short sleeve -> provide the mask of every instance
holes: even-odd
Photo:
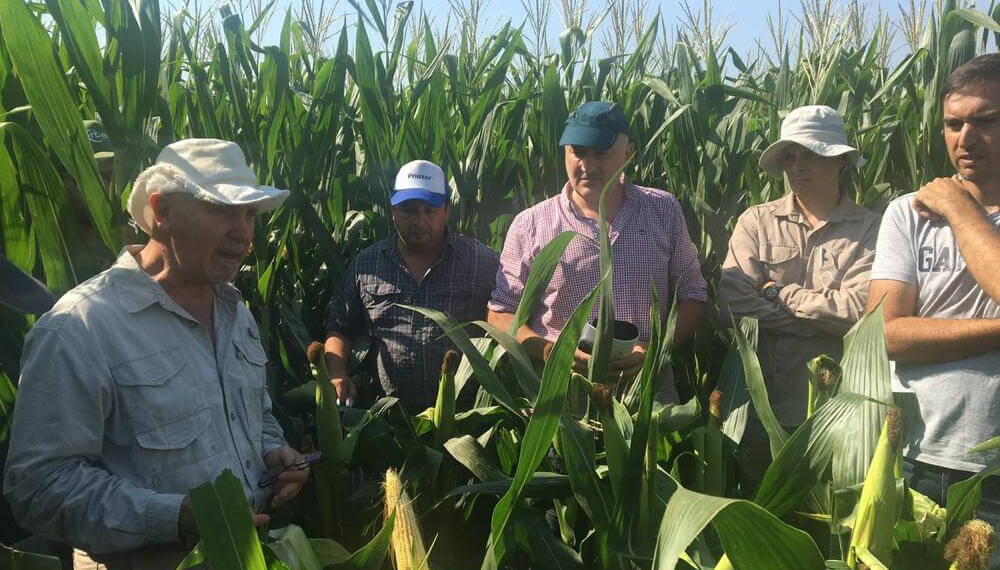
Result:
[[[675,199],[670,208],[670,223],[674,233],[674,247],[670,262],[670,274],[671,282],[676,284],[678,302],[689,301],[708,302],[708,290],[706,281],[701,272],[701,268],[697,250],[689,235],[684,216],[679,204]]]
[[[328,332],[336,332],[355,339],[364,332],[364,312],[359,290],[357,274],[358,258],[354,259],[343,281],[340,293],[334,300],[329,309],[326,326]]]
[[[892,201],[884,213],[878,235],[874,260],[870,280],[894,280],[917,285],[917,266],[913,251],[913,247],[916,212],[911,209],[912,195],[908,195]]]
[[[524,212],[515,217],[508,231],[503,250],[499,259],[499,267],[496,273],[496,283],[488,307],[491,311],[510,313],[515,313],[523,295],[524,287],[530,272],[533,259],[532,244],[532,237],[529,233],[530,225]]]

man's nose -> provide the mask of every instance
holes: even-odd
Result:
[[[253,236],[255,218],[241,209],[234,214],[234,219],[231,228],[231,233],[242,241],[249,242]]]
[[[970,122],[965,122],[962,127],[961,131],[959,133],[958,146],[966,149],[973,145],[977,137],[977,131],[975,126]]]

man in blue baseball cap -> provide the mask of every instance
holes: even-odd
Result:
[[[661,318],[667,316],[676,291],[678,316],[674,341],[680,342],[692,337],[702,320],[708,296],[696,249],[690,239],[680,205],[675,197],[664,191],[636,185],[619,171],[635,153],[627,118],[618,104],[604,101],[586,102],[567,118],[559,144],[564,147],[567,182],[560,193],[520,213],[511,223],[500,260],[501,266],[489,307],[489,322],[503,329],[509,329],[536,254],[556,236],[570,229],[593,240],[575,238],[567,248],[539,306],[526,325],[520,328],[516,337],[539,364],[546,354],[545,345],[554,342],[577,306],[600,281],[599,210],[602,191],[610,183],[605,202],[605,217],[610,226],[613,262],[613,300],[616,320],[626,320],[639,328],[638,342],[630,355],[611,361],[608,373],[621,381],[622,386],[636,376],[642,367],[650,334],[651,285],[655,286]],[[661,401],[676,400],[677,396],[668,370],[658,396]],[[589,354],[577,349],[574,368],[583,374],[587,371]],[[596,304],[590,318],[598,316]]]
[[[437,309],[462,322],[481,320],[486,316],[486,305],[492,291],[499,261],[495,252],[476,240],[456,234],[448,229],[451,191],[440,166],[424,160],[415,160],[404,165],[398,172],[390,201],[396,232],[363,250],[354,261],[343,283],[341,293],[331,307],[327,323],[328,336],[325,345],[326,363],[341,404],[352,405],[357,397],[357,388],[348,373],[348,360],[355,341],[361,335],[370,336],[376,348],[377,373],[384,393],[398,398],[408,412],[416,414],[435,404],[443,356],[453,346],[439,326],[422,315],[398,305],[403,304]]]

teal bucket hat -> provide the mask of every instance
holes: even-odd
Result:
[[[600,150],[607,150],[613,145],[619,133],[629,134],[629,122],[621,108],[617,103],[601,101],[591,101],[583,104],[567,118],[563,132],[559,141],[560,146],[572,145],[593,148]]]

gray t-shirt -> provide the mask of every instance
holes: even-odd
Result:
[[[904,413],[905,455],[922,462],[959,470],[978,471],[1000,456],[996,451],[968,456],[968,449],[1000,434],[1000,351],[992,351],[971,358],[932,364],[896,363],[894,383],[895,400]],[[966,319],[1000,318],[1000,308],[981,288],[967,269],[950,227],[944,221],[932,222],[921,218],[912,207],[913,193],[892,201],[885,212],[879,233],[871,280],[898,280],[918,287],[915,317]],[[1000,227],[1000,214],[993,214],[990,219]]]

